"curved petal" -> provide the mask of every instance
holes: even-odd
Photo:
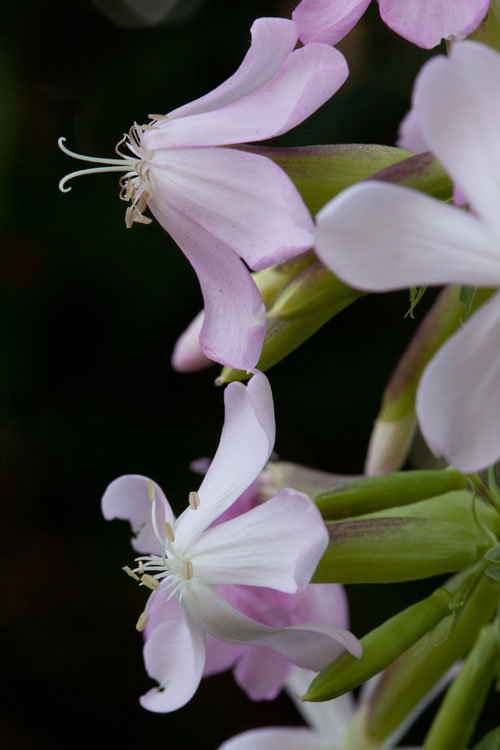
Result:
[[[478,471],[498,461],[500,457],[500,353],[499,341],[500,321],[500,293],[497,293],[470,318],[463,327],[444,344],[424,371],[417,393],[417,413],[423,433],[433,452],[439,456],[444,455],[449,462],[465,473]]]
[[[206,662],[203,674],[203,677],[221,673],[230,669],[246,650],[245,646],[231,643],[223,642],[208,635],[206,638]]]
[[[200,348],[199,339],[204,319],[204,310],[202,310],[193,320],[176,341],[172,355],[171,362],[172,368],[178,372],[193,372],[201,370],[210,366],[214,363],[204,355]]]
[[[171,206],[165,204],[159,205],[156,199],[151,204],[151,210],[159,222],[173,237],[192,265],[199,279],[205,304],[205,317],[200,336],[200,347],[207,357],[222,364],[245,370],[254,367],[259,358],[265,333],[265,309],[258,290],[250,274],[242,262],[230,248],[200,226],[184,216]]]
[[[290,489],[283,489],[272,499],[231,520],[206,530],[188,550],[197,581],[208,585],[225,584],[238,584],[267,587],[290,593],[304,589],[309,582],[328,544],[328,534],[320,513],[307,495]]]
[[[128,520],[136,537],[132,541],[133,548],[140,553],[157,553],[161,551],[161,546],[155,536],[152,523],[152,503],[150,497],[150,483],[152,483],[156,499],[156,520],[159,528],[163,528],[163,524],[165,520],[174,525],[174,516],[172,510],[161,488],[153,481],[142,475],[125,475],[116,479],[108,485],[102,498],[102,512],[106,520],[119,519]]]
[[[141,144],[146,150],[155,151],[162,149],[224,145],[251,142],[271,138],[286,132],[305,120],[332,96],[347,78],[348,68],[344,57],[338,50],[323,44],[310,44],[291,53],[273,77],[254,91],[215,110],[171,120],[164,120],[155,129],[148,130],[141,135]]]
[[[485,15],[491,0],[454,0],[450,2],[446,0],[415,0],[411,2],[404,0],[379,0],[381,17],[388,26],[401,36],[421,47],[429,49],[439,44],[443,38],[455,40],[464,38],[478,27]]]
[[[212,588],[194,582],[184,589],[183,605],[190,615],[204,631],[221,640],[248,645],[261,645],[272,649],[289,661],[303,667],[319,671],[346,649],[358,657],[362,654],[361,645],[357,638],[347,631],[327,625],[311,624],[296,625],[283,628],[275,628],[256,622],[235,609]]]
[[[221,148],[165,149],[154,156],[150,173],[154,194],[150,206],[154,214],[159,208],[168,223],[171,206],[187,221],[231,248],[254,269],[264,268],[295,256],[311,247],[313,242],[314,227],[312,219],[299,193],[286,173],[267,157],[234,149]],[[168,226],[160,221],[169,232]]]
[[[312,42],[319,42],[329,44],[334,44],[344,37],[355,25],[368,7],[370,0],[302,0],[292,13],[292,18],[298,26],[300,40],[305,44]]]
[[[498,242],[485,224],[472,215],[424,194],[402,187],[373,181],[359,184],[347,189],[323,208],[317,216],[317,228],[316,251],[320,259],[344,281],[353,286],[374,291],[383,291],[414,286],[453,283],[487,287],[500,285],[500,255]]]
[[[295,47],[298,38],[296,25],[291,21],[283,18],[258,18],[251,27],[251,46],[237,71],[226,81],[211,92],[193,101],[174,110],[167,115],[169,120],[190,116],[217,109],[256,90],[273,77]],[[159,121],[160,127],[163,121]]]
[[[203,631],[197,626],[183,617],[181,612],[179,617],[173,618],[156,627],[144,645],[144,657],[146,669],[149,675],[158,682],[159,686],[148,691],[140,700],[141,705],[150,711],[163,713],[175,710],[186,704],[196,691],[202,676],[205,663],[205,639]]]
[[[498,94],[500,87],[500,54],[484,45],[472,42],[464,42],[453,46],[450,58],[438,57],[431,60],[423,69],[416,82],[413,100],[420,128],[427,144],[466,197],[476,212],[488,222],[499,239],[500,237],[500,184],[498,177],[500,170],[500,101]]]
[[[430,150],[421,132],[414,109],[411,109],[404,117],[400,124],[398,135],[398,139],[396,145],[400,148],[406,149],[418,153],[423,153]]]
[[[178,521],[175,529],[176,544],[185,549],[248,488],[256,478],[267,461],[274,445],[275,431],[274,410],[271,390],[267,378],[261,373],[256,373],[246,387],[240,383],[231,383],[225,390],[225,420],[217,452],[198,491],[201,505],[195,510],[188,508]]]
[[[345,590],[341,584],[309,584],[305,589],[294,597],[294,604],[292,618],[293,623],[308,621],[327,623],[342,628],[347,628],[349,624],[348,602]]]
[[[277,726],[276,728],[256,729],[245,732],[236,736],[220,745],[219,750],[331,750],[331,744],[328,739],[322,738],[310,729],[299,727],[282,728]]]
[[[234,671],[235,680],[241,689],[245,691],[249,698],[254,701],[269,700],[274,700],[281,691],[286,678],[294,667],[290,663],[277,653],[267,648],[256,646],[250,646],[236,665]]]

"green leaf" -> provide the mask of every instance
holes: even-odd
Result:
[[[495,546],[491,547],[485,555],[485,559],[496,564],[500,564],[500,544]]]
[[[500,581],[500,567],[490,567],[486,569],[485,574],[487,576],[492,580],[495,581]]]
[[[415,309],[422,298],[424,294],[427,289],[427,286],[423,286],[419,288],[414,287],[410,289],[410,305],[409,309],[405,315],[405,317],[409,317],[414,319],[414,313]]]
[[[497,728],[489,732],[482,738],[478,744],[474,746],[473,750],[500,750],[500,727]]]
[[[469,316],[471,311],[477,289],[478,288],[472,287],[462,286],[460,289],[460,301],[464,303],[465,307],[464,320]]]

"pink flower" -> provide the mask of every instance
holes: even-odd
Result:
[[[474,41],[454,45],[449,58],[435,57],[425,65],[416,82],[413,113],[424,140],[453,180],[457,193],[473,210],[469,213],[421,193],[390,184],[367,182],[349,188],[328,204],[318,215],[317,252],[324,263],[350,285],[376,291],[447,283],[486,288],[500,287],[500,111],[498,96],[500,88],[500,54]],[[478,470],[500,459],[500,352],[497,343],[500,326],[500,295],[498,291],[444,344],[424,371],[417,393],[417,414],[423,432],[434,454],[443,456],[465,473]]]
[[[199,278],[205,305],[205,317],[200,337],[201,347],[207,358],[242,369],[250,369],[258,362],[265,331],[265,311],[260,294],[246,267],[260,269],[296,255],[311,247],[313,239],[313,222],[298,192],[286,174],[268,158],[225,146],[270,138],[286,132],[304,120],[317,109],[341,86],[349,72],[343,55],[327,45],[316,44],[294,50],[299,35],[293,21],[277,18],[261,18],[253,23],[251,47],[236,73],[212,92],[165,115],[153,115],[151,124],[133,127],[126,142],[129,152],[118,159],[92,159],[69,152],[60,142],[61,148],[74,157],[107,165],[91,171],[123,171],[121,198],[131,202],[126,214],[127,227],[134,222],[150,223],[144,212],[147,207],[184,252]],[[80,171],[67,176],[60,184],[61,190],[70,177],[80,175]]]
[[[269,458],[274,442],[274,419],[271,391],[266,377],[258,372],[246,387],[234,382],[225,391],[225,422],[217,452],[197,493],[190,493],[190,504],[177,520],[159,486],[142,476],[122,476],[109,485],[101,502],[105,519],[120,518],[129,520],[136,535],[132,545],[140,554],[135,569],[126,571],[151,593],[137,626],[140,631],[150,623],[144,653],[147,671],[160,684],[141,698],[142,705],[152,711],[167,712],[183,706],[193,695],[206,668],[206,636],[241,646],[261,646],[272,649],[287,661],[318,671],[346,648],[356,655],[362,653],[359,641],[346,630],[326,624],[296,624],[293,617],[287,616],[291,622],[277,627],[260,622],[233,606],[230,599],[240,602],[240,586],[272,588],[284,594],[296,594],[305,589],[328,543],[328,535],[320,513],[305,494],[285,488],[267,502],[219,524],[213,524],[253,482]],[[214,657],[210,670],[229,667],[234,661],[236,651],[231,647]],[[252,593],[243,603],[248,610]]]
[[[439,44],[442,39],[462,39],[475,30],[483,19],[491,0],[419,0],[378,0],[382,19],[392,30],[420,47],[431,48]],[[302,43],[319,42],[334,44],[344,37],[355,25],[368,7],[370,0],[302,0],[296,8],[292,16],[299,28],[299,35]]]

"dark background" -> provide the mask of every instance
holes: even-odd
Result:
[[[285,697],[273,704],[252,704],[227,674],[204,681],[190,705],[171,715],[153,715],[140,708],[136,697],[151,686],[142,666],[141,639],[134,627],[144,596],[119,569],[132,559],[127,525],[103,523],[99,500],[108,482],[122,473],[142,473],[156,478],[179,510],[199,480],[188,469],[191,459],[214,454],[222,423],[222,392],[213,386],[216,369],[193,375],[178,375],[169,368],[173,342],[202,305],[197,279],[185,258],[158,225],[126,227],[114,175],[83,177],[68,196],[57,191],[58,179],[78,166],[57,149],[57,136],[65,135],[69,147],[84,154],[112,156],[115,144],[134,121],[144,122],[148,113],[168,111],[209,91],[233,73],[247,50],[252,20],[265,14],[289,17],[294,3],[208,0],[189,16],[148,28],[121,28],[99,12],[90,0],[30,2],[21,0],[4,6],[0,46],[0,227],[1,233],[0,418],[3,584],[1,615],[5,695],[0,712],[0,733],[7,748],[83,748],[110,740],[116,747],[189,746],[211,750],[232,734],[253,726],[299,722]],[[278,426],[276,449],[281,457],[339,473],[362,472],[366,444],[385,382],[417,323],[405,317],[407,294],[363,298],[270,373]],[[414,76],[428,55],[391,33],[380,21],[375,2],[357,28],[340,44],[351,68],[351,77],[335,97],[304,124],[275,142],[280,145],[358,142],[394,143],[400,120],[408,108]],[[427,589],[422,583],[395,587],[351,587],[352,625],[358,636]]]

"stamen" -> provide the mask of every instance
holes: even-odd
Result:
[[[148,114],[148,118],[152,120],[164,120],[169,119],[169,116],[168,115]]]
[[[164,521],[164,527],[166,535],[169,540],[169,541],[174,542],[175,540],[175,535],[172,527],[170,523],[166,521],[165,523]]]
[[[192,509],[195,510],[199,507],[200,503],[200,499],[198,493],[195,491],[191,491],[189,494],[189,504]]]
[[[138,561],[139,565],[138,564],[140,574],[143,575],[144,573],[144,564],[142,560],[140,560]]]
[[[131,164],[125,164],[124,162],[122,166],[116,166],[93,168],[83,170],[79,170],[71,173],[62,178],[59,183],[59,190],[64,193],[70,192],[72,188],[66,188],[65,185],[67,181],[76,177],[88,174],[93,174],[107,172],[125,172],[130,171]]]
[[[138,575],[131,570],[129,566],[125,566],[121,569],[124,571],[132,578],[137,581],[140,581],[140,579]]]
[[[193,566],[191,561],[186,561],[183,566],[183,570],[184,576],[187,580],[191,580],[193,577]]]
[[[144,574],[142,577],[141,581],[145,586],[154,591],[160,587],[160,583],[152,576],[148,574]]]
[[[151,479],[148,479],[148,495],[150,500],[153,501],[155,500],[155,490],[154,485]]]
[[[110,158],[91,157],[79,154],[70,150],[64,145],[66,138],[61,136],[58,140],[58,146],[65,154],[73,158],[87,162],[114,165],[119,165],[123,166],[123,158],[118,159]],[[135,160],[130,159],[128,164],[133,165]]]
[[[146,626],[149,620],[150,615],[146,612],[142,612],[137,621],[136,626],[137,631],[142,632]]]

